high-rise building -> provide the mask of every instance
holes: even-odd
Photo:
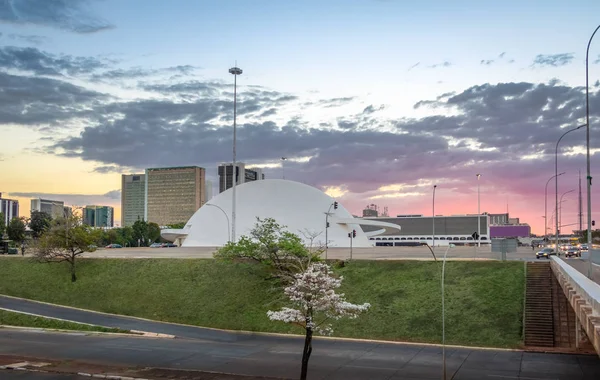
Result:
[[[2,198],[2,193],[0,193],[0,211],[4,216],[4,221],[6,226],[13,218],[19,218],[19,203],[17,200]]]
[[[114,208],[109,206],[87,205],[83,210],[83,223],[93,227],[113,227],[114,223]]]
[[[206,202],[205,175],[205,169],[197,166],[189,166],[187,167],[153,168],[146,169],[145,194],[146,199],[144,217],[145,221],[157,223],[161,226],[187,222],[196,211]]]
[[[236,172],[236,179],[237,177],[236,185],[239,185],[248,182],[259,180],[263,180],[265,177],[261,168],[245,168],[245,164],[240,162],[236,162],[237,169]],[[232,187],[233,185],[233,163],[225,163],[218,166],[219,183],[219,191],[220,193]]]
[[[31,200],[31,212],[37,211],[46,213],[54,219],[64,217],[65,210],[64,209],[64,202],[60,201],[37,198]]]
[[[121,227],[131,226],[138,220],[143,220],[144,218],[146,194],[145,193],[145,174],[137,174],[127,175],[123,174],[122,177],[121,200]]]

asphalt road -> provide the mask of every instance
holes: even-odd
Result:
[[[161,339],[114,336],[91,336],[84,333],[60,334],[0,330],[0,354],[22,355],[51,359],[64,359],[99,362],[112,365],[145,366],[201,370],[276,377],[296,377],[299,371],[299,362],[303,341],[302,337],[286,336],[273,336],[221,331],[202,328],[139,320],[127,317],[113,316],[32,302],[0,297],[0,307],[95,324],[176,335],[177,339]],[[439,378],[441,374],[441,348],[433,346],[325,339],[316,338],[310,365],[310,379],[420,379]],[[520,376],[535,379],[600,379],[600,359],[596,356],[589,356],[525,353],[518,351],[486,350],[463,348],[447,348],[447,366],[449,379],[515,379]]]
[[[4,370],[0,370],[0,379],[5,380],[88,380],[91,378],[77,375],[58,374],[44,373],[39,373],[26,371]]]
[[[95,336],[79,334],[37,333],[0,330],[0,354],[29,355],[42,358],[53,359],[89,361],[114,365],[191,369],[277,377],[298,378],[303,339],[278,337],[257,337],[249,341],[233,343],[206,341],[187,339],[165,339]],[[309,379],[440,379],[442,371],[442,349],[431,346],[316,339],[313,346],[313,353],[309,365]],[[600,360],[593,356],[528,353],[517,351],[479,350],[464,348],[447,348],[446,355],[448,379],[564,379],[575,380],[600,378]]]

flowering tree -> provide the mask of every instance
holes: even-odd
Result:
[[[285,307],[278,311],[267,311],[269,319],[297,325],[305,329],[305,341],[302,359],[301,380],[306,380],[308,363],[312,350],[312,340],[313,332],[329,335],[333,332],[330,321],[346,317],[354,319],[362,312],[368,310],[371,304],[367,303],[361,305],[353,304],[346,301],[343,294],[338,294],[334,291],[341,285],[343,277],[335,278],[329,265],[322,263],[313,263],[303,272],[295,275],[295,281],[289,286],[284,289],[285,294],[296,308]]]

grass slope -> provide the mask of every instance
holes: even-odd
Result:
[[[303,333],[296,327],[269,321],[265,312],[284,306],[282,292],[261,276],[256,266],[243,263],[227,264],[212,260],[126,259],[85,259],[78,262],[78,281],[71,284],[67,265],[34,263],[26,259],[12,258],[1,262],[0,271],[0,293],[49,302],[107,312],[209,327],[257,331]],[[441,341],[441,295],[440,284],[441,262],[411,261],[355,261],[336,271],[345,277],[341,290],[352,303],[372,303],[372,309],[358,319],[335,321],[334,336],[437,343]],[[524,265],[519,262],[455,262],[446,263],[446,343],[503,347],[518,347],[521,343],[524,283]]]
[[[128,333],[130,331],[117,329],[101,327],[63,321],[53,319],[34,316],[25,314],[0,310],[0,325],[4,325],[24,327],[29,327],[66,330],[89,331],[99,332]]]

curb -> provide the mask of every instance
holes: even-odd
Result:
[[[93,331],[75,330],[61,329],[45,328],[41,328],[22,326],[0,325],[0,329],[4,328],[9,329],[24,331],[39,332],[47,332],[70,333],[76,333],[88,335],[101,335],[118,336],[129,337],[144,336],[138,332],[130,330],[132,333],[119,333],[109,332]]]
[[[169,325],[187,327],[234,334],[256,336],[298,338],[304,338],[304,335],[263,332],[258,332],[242,330],[230,330],[199,326],[178,323],[153,320],[140,317],[122,315],[96,311],[69,306],[61,305],[18,297],[0,294],[0,296],[20,300],[48,305],[50,306],[61,307],[82,311],[112,316],[119,317],[123,317],[147,322],[167,324]],[[426,343],[402,341],[395,341],[339,337],[315,336],[315,339],[333,340],[349,342],[361,342],[386,344],[420,346],[453,348],[477,350],[491,350],[517,352],[523,352],[522,348],[507,348],[485,347],[457,345],[444,345],[432,343]],[[157,337],[173,339],[178,337],[174,335],[146,332],[142,332],[148,337]],[[25,313],[36,316],[50,318],[40,315]],[[133,330],[129,331],[139,333],[142,331]],[[1,308],[9,311],[15,311],[13,310]],[[73,322],[67,320],[62,321]],[[62,320],[57,318],[52,318],[55,319]]]
[[[96,378],[108,379],[119,380],[149,380],[151,379],[125,376],[113,375],[93,374],[82,372],[78,372],[77,375],[82,376]]]
[[[36,328],[23,326],[24,329],[29,329],[33,331],[37,331],[41,330],[63,332],[76,332],[87,333],[106,334],[127,336],[138,335],[146,337],[167,338],[172,339],[176,337],[173,335],[149,332],[138,330],[128,330],[133,334],[122,333],[91,331],[74,330],[43,328]],[[114,327],[105,326],[92,324],[47,316],[0,307],[0,310],[33,316],[36,317],[50,319],[65,322],[109,329],[114,329]],[[0,325],[3,327],[8,327],[8,325]],[[17,328],[21,326],[11,326]],[[56,307],[60,305],[52,305]]]

